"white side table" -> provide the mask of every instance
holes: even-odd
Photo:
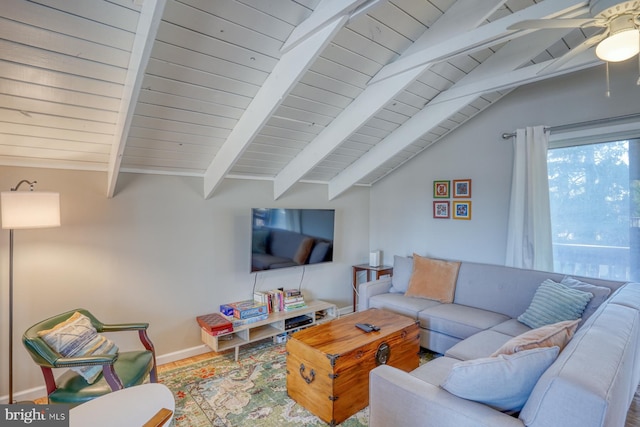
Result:
[[[141,427],[152,418],[163,408],[175,412],[175,402],[173,394],[165,385],[156,383],[148,383],[112,392],[71,409],[69,413],[70,427],[84,427],[88,426],[97,427]],[[163,425],[168,426],[173,416]]]

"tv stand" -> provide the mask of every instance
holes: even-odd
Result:
[[[263,339],[277,336],[283,333],[294,332],[299,329],[323,323],[338,317],[338,313],[337,306],[327,302],[317,300],[308,302],[305,307],[289,311],[271,313],[267,319],[235,328],[233,332],[228,333],[215,336],[209,334],[201,328],[201,336],[203,343],[208,346],[216,352],[219,352],[233,348],[235,349],[235,360],[238,360],[239,352],[239,348],[244,345]],[[300,326],[295,326],[287,329],[286,324],[287,319],[294,318],[303,315],[307,316],[311,318],[311,322]]]

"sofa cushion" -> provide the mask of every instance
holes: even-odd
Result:
[[[486,330],[473,335],[454,345],[445,352],[445,356],[461,360],[469,360],[488,357],[512,338],[510,335],[503,334],[492,330]]]
[[[550,347],[522,351],[514,354],[464,361],[454,364],[448,376],[442,384],[442,388],[453,394],[462,398],[483,403],[502,411],[517,411],[522,408],[540,377],[556,359],[559,351],[558,347]]]
[[[566,320],[572,320],[579,319],[588,303],[594,294],[571,288],[548,279],[541,283],[536,292],[530,305],[524,313],[517,318],[520,321],[533,329],[549,324],[555,323]]]
[[[438,357],[422,365],[410,372],[410,375],[436,386],[440,386],[445,380],[449,374],[454,364],[460,361],[459,360],[444,356],[445,357]]]
[[[593,297],[587,305],[582,315],[582,323],[592,315],[603,302],[607,299],[611,292],[611,289],[603,286],[597,286],[568,276],[563,278],[560,283],[566,286],[586,292],[592,293]]]
[[[392,288],[391,292],[400,292],[404,293],[408,290],[409,283],[413,270],[413,258],[395,255],[394,260],[392,280]]]
[[[640,283],[634,283],[630,283],[623,287],[617,290],[611,297],[609,302],[616,304],[623,305],[636,310],[640,310]]]
[[[490,330],[498,332],[514,337],[518,335],[522,334],[531,330],[532,329],[520,322],[516,319],[510,319],[491,328]]]
[[[401,293],[386,293],[373,296],[369,300],[369,307],[383,309],[407,316],[413,319],[418,319],[418,313],[423,310],[430,307],[436,306],[442,304],[436,301],[424,299],[407,297]]]
[[[431,299],[446,303],[454,302],[455,288],[460,262],[431,259],[422,257],[414,253],[413,271],[410,279],[408,288],[405,294],[408,296]]]
[[[418,318],[421,328],[443,333],[454,337],[463,339],[481,331],[488,329],[502,322],[508,320],[508,317],[502,314],[467,306],[458,304],[440,304],[424,309],[418,314]]]
[[[118,352],[118,347],[111,341],[102,335],[98,333],[92,324],[90,319],[79,312],[75,312],[71,317],[50,329],[39,331],[38,334],[49,346],[64,357],[77,357],[93,355],[110,354],[114,354]],[[79,374],[90,384],[94,383],[102,372],[102,365],[89,366],[85,366],[79,367],[72,367],[71,369]]]
[[[549,347],[558,346],[561,352],[574,334],[581,319],[576,320],[564,321],[534,329],[511,339],[491,355],[496,356],[500,354],[510,354],[529,349],[543,347]]]

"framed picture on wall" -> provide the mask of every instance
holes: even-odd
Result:
[[[450,180],[436,180],[433,184],[433,198],[450,198]]]
[[[453,215],[453,219],[466,220],[471,220],[471,201],[454,201],[452,208]]]
[[[436,218],[449,218],[450,216],[449,209],[450,205],[450,201],[434,201],[433,204],[433,217]]]
[[[458,180],[453,180],[453,198],[471,198],[471,179],[462,179]]]

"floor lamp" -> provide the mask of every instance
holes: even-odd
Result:
[[[22,179],[11,191],[0,193],[0,209],[2,228],[10,230],[9,268],[9,335],[8,339],[9,355],[9,404],[13,403],[13,265],[14,229],[44,228],[60,226],[60,212],[59,193],[34,191],[36,181],[30,182]],[[30,191],[18,191],[22,184],[30,185]]]

